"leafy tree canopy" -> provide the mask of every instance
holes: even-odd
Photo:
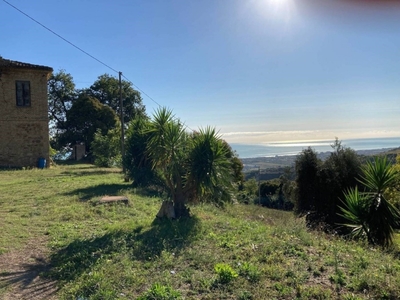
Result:
[[[72,107],[73,100],[77,98],[77,93],[75,89],[75,84],[71,75],[63,70],[59,70],[57,73],[53,73],[50,77],[48,81],[48,112],[50,123],[51,135],[54,135],[58,132],[62,131],[64,128],[66,120],[66,114],[68,110]]]
[[[297,176],[296,181],[297,188],[295,208],[298,213],[308,213],[308,222],[313,225],[324,223],[334,226],[343,221],[338,214],[339,210],[339,198],[343,198],[343,191],[356,185],[361,171],[361,163],[359,158],[354,150],[343,146],[337,138],[332,146],[333,150],[329,157],[325,161],[321,161],[314,150],[310,148],[303,150],[296,160],[295,167]]]
[[[101,104],[105,105],[114,111],[113,117],[109,111],[108,114],[111,119],[120,114],[120,87],[118,79],[107,74],[102,75],[88,88],[77,90],[72,76],[63,69],[51,75],[48,82],[48,114],[50,122],[51,145],[57,149],[61,149],[69,144],[74,140],[79,141],[83,139],[87,142],[91,143],[94,132],[98,129],[96,124],[104,123],[104,121],[95,122],[92,118],[92,116],[86,115],[87,110],[92,110],[87,107],[81,113],[75,109],[82,104],[82,99],[88,96],[92,99],[96,99]],[[146,117],[145,110],[140,93],[133,88],[130,82],[123,80],[121,81],[122,89],[123,109],[124,121],[127,123],[137,117]],[[79,98],[80,103],[73,109],[74,103]],[[92,103],[92,108],[100,106]],[[84,121],[87,117],[90,121],[86,122]],[[91,144],[86,144],[88,150]],[[104,135],[103,128],[99,128]],[[79,113],[83,116],[78,117]],[[78,132],[86,133],[83,135]]]
[[[65,131],[58,136],[58,140],[61,145],[80,143],[85,143],[86,147],[86,151],[90,152],[90,148],[96,132],[98,129],[102,135],[106,135],[109,129],[111,129],[117,126],[119,122],[116,113],[109,107],[100,103],[100,101],[95,98],[85,95],[80,95],[77,100],[74,101],[72,107],[68,110],[66,114]]]
[[[110,107],[118,114],[120,113],[120,92],[119,79],[113,77],[108,74],[103,74],[90,86],[91,87],[84,92],[98,99],[102,103],[107,105]],[[133,88],[131,83],[125,80],[121,81],[122,90],[123,108],[124,118],[124,122],[128,122],[136,117],[145,115],[145,107],[142,102],[142,98],[139,92]]]

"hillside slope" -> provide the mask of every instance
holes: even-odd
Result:
[[[128,183],[124,183],[119,169],[103,169],[81,164],[42,170],[0,171],[0,226],[2,230],[0,237],[0,299],[135,299],[140,296],[144,299],[400,299],[400,263],[395,252],[386,253],[359,243],[343,240],[333,235],[308,231],[302,219],[294,218],[292,213],[265,209],[257,206],[233,205],[220,209],[210,205],[191,206],[193,217],[185,220],[153,220],[161,204],[161,198],[142,194]],[[95,205],[103,195],[123,195],[129,197],[130,205]]]

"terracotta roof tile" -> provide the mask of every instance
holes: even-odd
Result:
[[[15,68],[32,69],[36,69],[50,71],[50,72],[54,70],[50,67],[40,65],[36,65],[22,62],[5,59],[1,57],[0,58],[0,69],[5,67],[8,68]]]

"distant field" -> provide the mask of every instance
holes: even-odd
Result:
[[[400,299],[400,271],[399,250],[385,252],[360,243],[343,240],[334,235],[308,231],[302,219],[295,218],[292,213],[273,210],[251,205],[229,205],[222,209],[206,204],[191,207],[193,218],[173,221],[154,219],[162,200],[156,196],[146,195],[125,183],[119,169],[104,169],[85,164],[79,164],[40,170],[0,171],[0,299],[138,299],[258,299]],[[97,205],[97,201],[104,195],[122,195],[129,197],[130,205]]]

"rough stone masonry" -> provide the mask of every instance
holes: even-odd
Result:
[[[43,158],[49,161],[49,139],[48,116],[47,84],[48,76],[52,73],[52,68],[44,66],[30,64],[4,59],[0,57],[0,167],[34,167],[38,165],[39,158]]]

